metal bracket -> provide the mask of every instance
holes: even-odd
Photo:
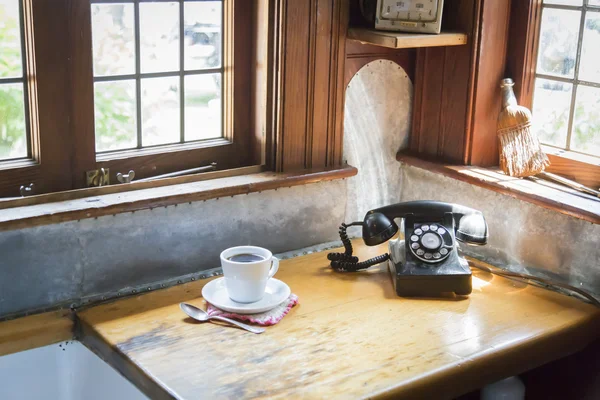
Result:
[[[135,172],[132,170],[130,170],[128,174],[117,173],[116,177],[119,182],[122,183],[130,183],[135,177]]]
[[[20,195],[23,197],[34,195],[35,186],[34,183],[30,183],[28,186],[22,185],[19,190],[20,191]]]
[[[86,187],[97,187],[106,186],[110,184],[109,175],[109,168],[101,168],[97,170],[86,171]]]

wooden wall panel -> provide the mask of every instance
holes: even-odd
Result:
[[[466,156],[465,150],[469,136],[470,103],[472,96],[470,92],[473,68],[473,62],[477,41],[477,11],[480,0],[456,0],[450,8],[448,3],[444,9],[443,24],[444,30],[456,30],[469,33],[468,45],[460,46],[425,48],[417,50],[415,74],[415,98],[410,147],[411,152],[429,158],[435,158],[457,163],[464,163]]]
[[[289,171],[307,168],[322,168],[338,165],[341,161],[341,147],[342,125],[339,121],[343,113],[343,92],[345,41],[348,23],[347,0],[276,0],[274,14],[281,22],[277,28],[275,48],[278,80],[274,85],[276,118],[273,128],[281,130],[274,135],[277,141],[275,162],[276,170]]]
[[[328,1],[324,0],[312,0],[311,5],[312,28],[311,37],[311,55],[312,67],[311,74],[312,78],[309,82],[309,87],[312,91],[309,101],[310,107],[313,111],[309,116],[309,131],[307,135],[307,155],[306,164],[309,169],[313,165],[327,165],[327,139],[328,127],[327,123],[329,111],[330,74],[318,73],[317,68],[323,68],[329,70],[333,62],[331,50],[333,31],[333,10]]]
[[[291,1],[287,0],[285,7],[285,12],[283,16],[285,35],[283,77],[284,84],[283,95],[283,107],[282,112],[283,124],[282,147],[283,167],[285,171],[296,168],[304,168],[305,160],[307,125],[308,68],[310,43],[309,37],[310,29],[310,0]]]

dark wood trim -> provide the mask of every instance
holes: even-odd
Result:
[[[93,202],[89,202],[89,197],[80,198],[76,200],[62,200],[57,202],[0,209],[0,231],[11,230],[98,217],[161,207],[174,206],[184,203],[257,192],[285,187],[289,187],[352,177],[358,173],[355,167],[347,166],[341,168],[321,170],[306,170],[293,173],[281,173],[267,172],[173,185],[99,195],[95,197]]]
[[[498,116],[501,110],[501,101],[500,82],[504,78],[509,27],[510,9],[510,0],[484,0],[481,7],[479,41],[475,73],[473,107],[470,129],[470,139],[467,162],[469,165],[490,166],[498,165],[499,156],[496,129]]]
[[[462,165],[454,165],[436,161],[430,161],[405,153],[398,153],[397,160],[405,164],[475,185],[500,193],[564,214],[600,225],[600,214],[597,200],[586,200],[576,194],[571,190],[553,185],[548,186],[532,181],[507,176],[497,169],[483,169],[479,167],[470,167]],[[521,184],[526,185],[529,190],[525,188],[518,188]]]
[[[94,98],[93,67],[91,16],[91,8],[89,0],[71,0],[69,12],[69,35],[71,54],[69,68],[71,77],[70,92],[70,131],[72,135],[72,143],[71,148],[67,150],[71,159],[72,171],[71,177],[72,183],[71,188],[86,188],[86,171],[96,169],[95,121]],[[115,182],[117,177],[113,176],[111,182]]]
[[[537,50],[539,42],[539,31],[541,20],[542,0],[512,0],[511,4],[510,25],[507,58],[506,76],[512,78],[515,83],[514,90],[519,104],[527,107],[531,109],[535,77],[535,72],[537,60]]]

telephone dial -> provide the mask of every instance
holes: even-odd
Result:
[[[470,269],[466,260],[458,254],[457,240],[468,244],[486,245],[488,237],[487,223],[481,212],[464,206],[434,201],[412,201],[387,206],[369,211],[364,217],[364,221],[341,225],[339,233],[345,248],[345,253],[330,253],[328,257],[332,268],[341,272],[354,272],[387,261],[396,292],[400,296],[421,296],[434,297],[444,293],[453,292],[458,295],[469,295],[472,290]],[[352,255],[352,245],[346,233],[347,228],[353,226],[362,226],[362,238],[366,245],[375,246],[392,239],[399,229],[394,219],[404,218],[404,239],[391,240],[389,247],[390,252],[362,262]]]

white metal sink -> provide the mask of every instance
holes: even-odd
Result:
[[[76,341],[67,341],[0,357],[0,400],[36,400],[40,399],[57,400],[103,400],[107,399],[148,400],[146,396],[131,383],[82,344]]]

